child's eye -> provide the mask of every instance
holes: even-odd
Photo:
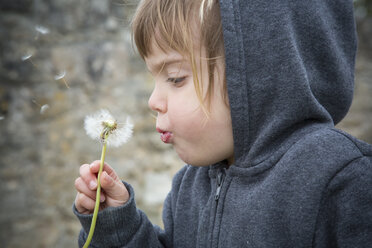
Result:
[[[175,83],[174,84],[180,83],[187,77],[180,77],[176,78],[169,78],[168,77],[167,82]]]

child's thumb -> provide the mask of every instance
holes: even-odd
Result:
[[[101,176],[101,180],[100,181],[102,189],[104,189],[106,195],[110,196],[112,198],[120,197],[125,191],[125,187],[123,183],[119,180],[118,181],[114,180],[111,176],[110,177],[106,171],[103,171]],[[119,200],[121,199],[117,199],[115,200]]]

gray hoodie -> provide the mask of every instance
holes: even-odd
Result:
[[[188,164],[175,175],[171,191],[165,200],[163,214],[164,230],[152,224],[143,212],[136,208],[133,189],[126,182],[131,198],[123,207],[105,209],[99,213],[97,226],[91,247],[248,247],[372,247],[372,147],[333,127],[346,115],[352,101],[356,39],[352,0],[278,0],[262,1],[240,0],[220,0],[226,59],[226,76],[233,127],[235,163],[227,169],[223,162],[207,167],[194,167]],[[89,231],[91,215],[81,215],[73,208],[83,227],[79,237],[79,245],[83,245]]]

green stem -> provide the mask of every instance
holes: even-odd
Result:
[[[86,241],[83,247],[84,248],[88,248],[93,236],[96,224],[97,217],[99,209],[100,203],[100,199],[101,187],[100,180],[103,169],[104,162],[105,158],[107,144],[104,142],[101,155],[100,167],[97,179],[97,184],[96,199],[92,222],[91,224],[89,233]],[[105,135],[105,140],[107,137],[107,135]]]

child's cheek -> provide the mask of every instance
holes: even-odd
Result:
[[[172,125],[176,134],[191,142],[200,140],[203,134],[204,121],[206,121],[202,118],[204,117],[204,113],[200,108],[198,109],[192,109],[194,110],[188,112],[181,116],[181,115],[177,114],[175,118],[170,118],[171,125]]]
[[[172,115],[173,118],[189,118],[191,114],[192,115],[193,115],[201,109],[200,107],[200,103],[196,95],[195,91],[193,87],[192,88],[185,86],[183,89],[176,92],[170,96],[168,98],[168,114]]]
[[[172,129],[182,131],[183,134],[187,135],[194,134],[195,132],[202,123],[204,118],[205,117],[196,94],[193,84],[189,82],[189,83],[178,89],[168,96],[168,116]]]

